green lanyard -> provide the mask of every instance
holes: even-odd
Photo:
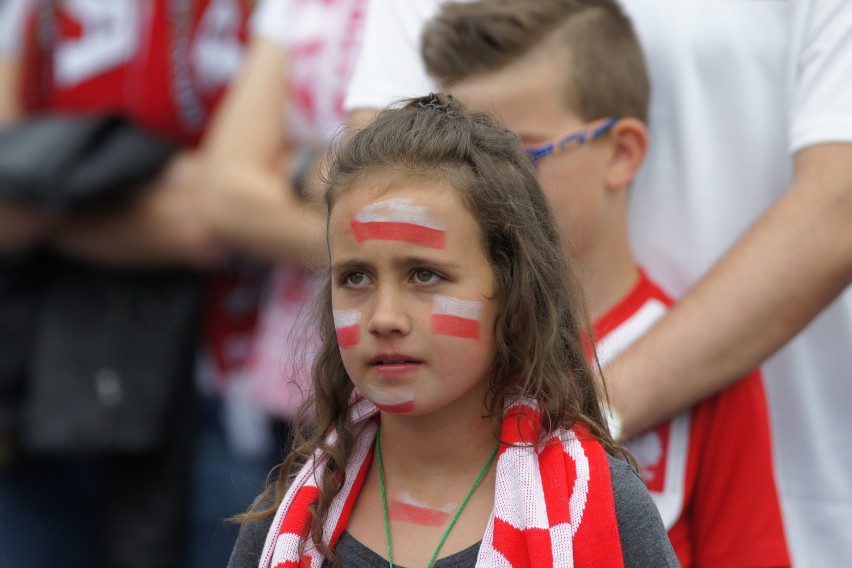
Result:
[[[432,557],[426,568],[432,568],[435,563],[439,553],[455,524],[477,488],[495,457],[499,448],[499,441],[489,457],[487,461],[479,473],[473,485],[461,504],[443,535]],[[393,568],[393,558],[392,554],[387,499],[384,480],[383,464],[380,441],[380,428],[376,435],[375,447],[378,461],[379,477],[382,500],[388,556],[389,567]]]

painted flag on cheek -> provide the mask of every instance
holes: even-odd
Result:
[[[357,310],[333,310],[333,318],[339,345],[341,349],[347,349],[356,346],[360,340],[360,325],[361,313]]]
[[[483,305],[478,301],[458,299],[446,296],[436,295],[433,300],[433,310],[431,323],[432,333],[471,339],[479,339],[480,318]]]
[[[444,224],[430,217],[425,206],[415,205],[410,198],[394,198],[370,204],[360,211],[351,222],[352,232],[358,242],[369,240],[381,240],[402,241],[417,245],[438,249],[444,249],[446,228]]]

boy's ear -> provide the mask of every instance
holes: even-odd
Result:
[[[629,186],[644,161],[648,145],[648,134],[647,129],[643,122],[635,118],[622,118],[615,124],[609,134],[612,144],[612,153],[605,177],[605,184],[607,189],[616,190],[624,189]]]

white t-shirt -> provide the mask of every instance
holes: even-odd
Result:
[[[791,184],[793,152],[822,142],[852,142],[852,3],[847,0],[621,0],[634,22],[648,57],[652,86],[650,152],[632,190],[631,235],[638,259],[655,279],[678,296],[683,294]],[[777,473],[789,542],[796,566],[832,567],[849,566],[852,560],[852,414],[847,407],[852,399],[852,288],[848,290],[763,368],[772,418]],[[364,46],[347,97],[346,108],[379,107],[402,96],[418,95],[435,89],[419,59],[419,38],[424,21],[437,11],[440,0],[370,0]]]
[[[343,99],[361,40],[366,0],[262,0],[252,18],[252,33],[275,42],[292,52],[291,67],[288,77],[287,116],[287,134],[296,145],[323,145],[330,141],[344,123]]]

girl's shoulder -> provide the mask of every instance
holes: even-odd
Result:
[[[263,520],[252,522],[246,522],[242,524],[228,563],[228,568],[257,568],[264,546],[267,535],[274,519],[274,514]],[[257,505],[261,508],[266,508],[272,505],[271,495],[268,503],[262,502]]]
[[[614,457],[608,455],[610,473],[618,525],[621,541],[625,567],[640,566],[678,567],[680,564],[673,550],[660,516],[644,482],[629,464]]]

